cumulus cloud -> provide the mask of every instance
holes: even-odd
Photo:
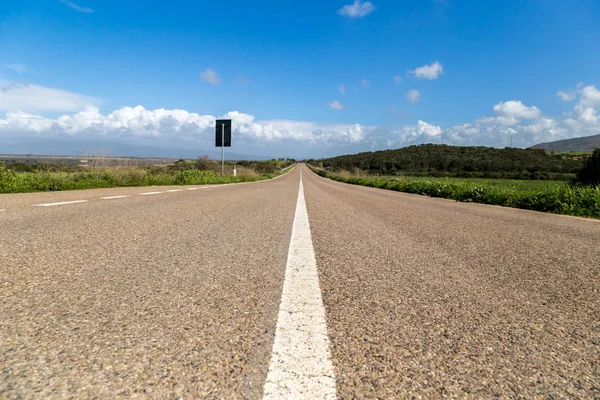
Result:
[[[369,88],[370,87],[370,83],[365,79],[363,79],[360,81],[361,85],[365,88]]]
[[[76,4],[67,0],[58,0],[62,3],[74,10],[83,13],[92,13],[95,11],[92,9],[87,7],[83,7]]]
[[[425,65],[409,72],[417,78],[433,80],[439,78],[443,72],[443,65],[436,61],[429,65]]]
[[[0,83],[0,110],[5,111],[14,111],[18,110],[26,112],[37,112],[52,111],[61,112],[81,110],[87,107],[99,103],[96,99],[83,95],[62,90],[24,83]]]
[[[408,102],[413,103],[413,104],[418,102],[420,100],[421,96],[420,92],[416,90],[409,90],[406,94],[405,96]]]
[[[374,6],[371,2],[367,1],[362,3],[361,0],[355,0],[354,3],[347,5],[343,6],[342,8],[338,10],[338,14],[346,16],[352,18],[358,18],[363,17],[369,14],[375,10]]]
[[[156,109],[148,110],[141,106],[121,108],[103,115],[96,106],[87,101],[80,101],[79,95],[54,89],[35,87],[36,93],[45,93],[43,103],[24,102],[26,107],[16,108],[12,102],[5,103],[5,92],[0,92],[0,102],[6,111],[4,116],[0,115],[0,136],[66,136],[86,138],[101,137],[111,140],[127,139],[154,140],[162,144],[184,141],[205,147],[213,147],[215,118],[232,118],[236,144],[246,149],[259,148],[253,153],[264,154],[260,149],[271,148],[277,152],[288,149],[286,154],[312,157],[381,149],[429,142],[459,145],[478,145],[502,147],[508,145],[511,135],[515,146],[530,146],[536,143],[589,135],[600,134],[600,92],[594,85],[588,85],[577,91],[576,103],[572,110],[560,116],[543,115],[538,108],[516,100],[500,102],[490,108],[493,116],[482,117],[468,123],[444,127],[421,120],[414,124],[394,128],[352,124],[336,124],[302,121],[278,120],[257,120],[254,116],[235,111],[219,116],[203,115],[183,110]],[[63,110],[71,112],[51,119],[40,114],[36,111]],[[6,91],[30,89],[13,84],[3,87]],[[343,105],[336,101],[329,105],[335,109],[342,109]],[[13,93],[11,98],[16,100],[20,98]]]
[[[393,79],[395,84],[400,84],[402,82],[402,78],[399,76],[394,76]]]
[[[480,118],[481,122],[488,123],[495,123],[508,126],[517,124],[524,119],[534,119],[540,117],[542,114],[540,110],[535,106],[529,107],[525,105],[520,101],[509,101],[505,102],[500,102],[493,107],[494,112],[497,116],[493,117],[484,117]]]
[[[591,85],[584,87],[581,91],[581,102],[582,106],[587,107],[592,107],[600,105],[600,92],[595,86]]]
[[[337,100],[333,101],[334,102],[329,103],[329,106],[333,109],[338,110],[342,110],[344,109],[344,105],[342,104]]]
[[[416,125],[406,126],[396,130],[392,130],[390,133],[390,137],[387,142],[388,147],[399,147],[414,144],[438,142],[442,134],[442,128],[439,126],[429,124],[426,122],[419,120]]]
[[[220,84],[221,80],[217,73],[210,68],[207,69],[200,73],[200,77],[202,81],[206,82],[214,86]]]

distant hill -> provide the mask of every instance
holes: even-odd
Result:
[[[434,176],[486,178],[524,179],[546,179],[567,180],[573,178],[575,174],[583,165],[583,160],[537,151],[514,148],[506,148],[502,149],[485,147],[457,146],[426,144],[397,149],[362,153],[308,161],[313,164],[332,171],[344,170],[349,171],[360,170],[368,173],[386,175]]]
[[[564,152],[593,152],[594,149],[600,147],[600,134],[591,136],[568,139],[545,143],[541,143],[531,147],[536,148],[542,148],[547,151]]]

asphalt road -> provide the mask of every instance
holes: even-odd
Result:
[[[124,188],[37,194],[0,195],[0,243],[0,398],[261,398],[267,380],[273,393],[292,384],[280,380],[303,376],[313,357],[323,372],[311,390],[339,398],[600,398],[600,221],[443,200],[343,184],[318,177],[305,167],[300,167],[273,181],[213,187]],[[318,346],[300,346],[298,341],[318,339]],[[301,171],[303,175],[303,200],[298,196]],[[301,269],[316,264],[315,273]],[[274,365],[298,370],[272,370]],[[311,228],[302,224],[306,214]]]

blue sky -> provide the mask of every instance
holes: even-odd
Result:
[[[276,1],[176,1],[165,2],[93,0],[3,0],[0,13],[0,135],[79,138],[99,136],[115,141],[126,140],[162,145],[207,147],[211,142],[214,117],[232,116],[240,153],[304,157],[338,154],[428,142],[505,146],[511,134],[516,145],[527,146],[543,141],[600,133],[600,91],[596,88],[600,79],[600,3],[594,0],[492,1],[440,0],[306,1],[295,3]]]

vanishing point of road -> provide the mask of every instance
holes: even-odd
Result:
[[[0,399],[117,398],[299,399],[510,398],[600,398],[600,221],[476,204],[468,204],[339,183],[319,177],[302,164],[275,180],[233,185],[104,189],[0,196]]]

